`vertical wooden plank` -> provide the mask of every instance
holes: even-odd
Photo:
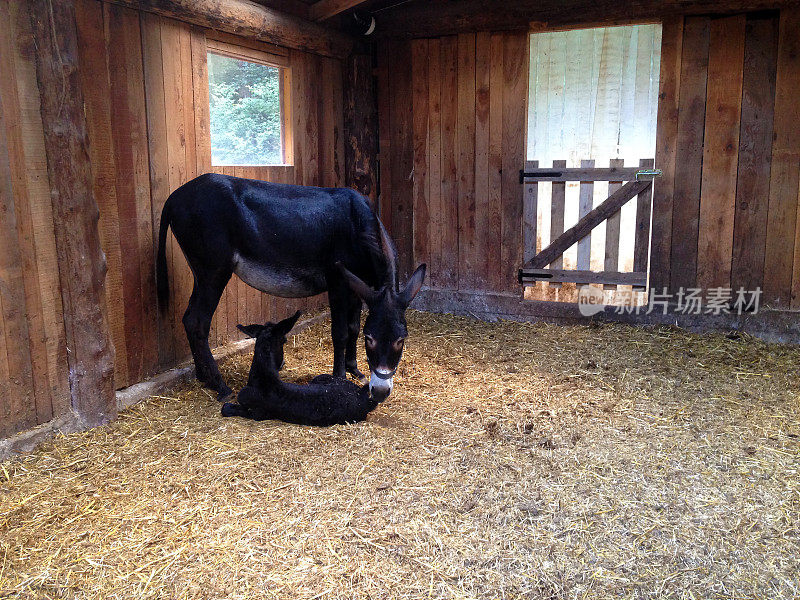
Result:
[[[3,306],[2,293],[0,293],[0,392],[2,395],[0,402],[0,416],[3,424],[0,428],[0,435],[7,436],[21,429],[24,425],[17,423],[17,419],[13,412],[13,407],[17,405],[11,401],[15,397],[16,391],[11,389],[11,380],[8,361],[8,349],[7,330],[4,319],[5,312]]]
[[[307,53],[304,58],[306,65],[306,73],[303,92],[304,96],[305,126],[302,150],[303,155],[302,174],[303,185],[321,185],[321,164],[319,151],[320,119],[319,110],[320,104],[318,79],[321,68],[321,57]]]
[[[441,37],[441,89],[441,186],[442,220],[441,237],[442,243],[440,286],[449,289],[457,289],[459,280],[458,246],[460,242],[458,235],[458,175],[456,165],[457,91],[457,57],[458,44],[456,36]]]
[[[428,145],[427,153],[428,163],[428,230],[427,234],[429,259],[428,277],[427,286],[432,287],[439,287],[440,283],[442,248],[442,195],[441,191],[442,173],[441,158],[442,154],[441,129],[441,44],[439,39],[430,39],[428,43]]]
[[[731,287],[735,290],[739,289],[754,290],[763,286],[764,262],[769,191],[778,34],[778,17],[773,15],[763,16],[756,14],[747,16],[745,40],[742,105],[738,157],[738,172],[736,188],[736,207],[731,274]]]
[[[186,106],[184,95],[186,90],[182,73],[182,24],[168,19],[163,19],[161,28],[162,42],[162,65],[164,76],[164,88],[166,115],[166,130],[169,194],[187,181],[187,168],[186,151],[187,139],[185,110]],[[182,252],[174,237],[169,235],[171,255],[168,259],[173,323],[172,328],[173,341],[176,352],[176,360],[188,356],[189,349],[182,323],[182,316],[186,308],[188,300],[186,277],[187,265]]]
[[[593,207],[594,181],[580,182],[579,201],[579,220],[591,211]],[[577,270],[590,270],[591,248],[591,233],[577,243]],[[593,168],[595,164],[594,160],[581,159],[581,168]]]
[[[475,290],[477,250],[475,236],[475,128],[476,115],[475,106],[475,50],[476,36],[472,33],[458,35],[457,103],[458,107],[456,143],[457,147],[458,194],[459,274],[459,289]]]
[[[316,101],[314,105],[318,116],[317,149],[317,154],[319,158],[319,164],[318,185],[326,187],[332,187],[335,181],[334,164],[335,157],[333,135],[333,115],[332,110],[333,104],[332,99],[333,73],[330,67],[334,59],[320,58],[316,61],[319,69],[318,74],[323,89],[329,90],[323,102]]]
[[[523,263],[527,264],[536,255],[537,251],[538,199],[538,182],[530,181],[525,184],[524,192],[523,223],[523,241],[524,245],[523,254]],[[539,161],[535,160],[526,162],[526,168],[538,168]]]
[[[37,424],[37,411],[35,393],[33,386],[33,369],[31,361],[29,330],[26,315],[26,299],[22,257],[20,252],[11,172],[9,166],[9,150],[6,136],[5,97],[0,97],[0,283],[0,309],[2,313],[3,330],[0,334],[5,338],[6,356],[2,358],[4,365],[3,370],[8,372],[8,379],[4,381],[3,392],[8,395],[0,399],[0,436],[4,437]],[[0,25],[0,35],[6,35],[8,30]]]
[[[44,423],[59,413],[50,379],[49,357],[45,319],[56,321],[56,315],[44,311],[47,307],[41,292],[42,276],[36,239],[36,221],[32,204],[35,197],[29,187],[27,174],[33,166],[26,162],[22,115],[19,104],[17,75],[15,67],[15,53],[12,48],[20,38],[20,32],[13,33],[8,3],[1,3],[0,8],[0,70],[5,74],[0,80],[0,183],[3,189],[0,194],[11,194],[9,198],[0,203],[4,211],[13,206],[10,225],[16,218],[17,234],[7,239],[8,243],[17,243],[24,286],[24,306],[27,325],[29,346],[25,348],[24,339],[5,339],[7,332],[14,330],[17,324],[12,321],[10,329],[4,324],[4,311],[0,307],[0,339],[0,362],[4,365],[0,370],[3,383],[0,387],[2,395],[0,413],[7,422],[7,433],[17,431],[15,419],[5,413],[9,403],[18,393],[11,380],[7,353],[28,352],[30,356],[32,383],[32,399],[35,404],[36,423]],[[6,261],[15,261],[13,250],[11,254],[3,257]],[[9,308],[14,305],[13,291],[8,299]],[[0,306],[7,305],[0,300]],[[0,290],[1,297],[5,290]]]
[[[338,158],[338,148],[341,138],[338,120],[342,114],[341,70],[339,61],[331,58],[322,58],[322,78],[324,82],[324,89],[329,91],[317,100],[320,110],[319,132],[320,184],[327,187],[335,187],[342,181],[342,174]]]
[[[651,204],[653,185],[642,192],[637,196],[636,215],[636,226],[634,244],[633,267],[633,272],[647,272],[648,264],[648,255],[650,247],[651,209]],[[641,159],[639,165],[643,169],[651,169],[655,166],[653,159]],[[635,286],[633,291],[640,291],[646,288]]]
[[[380,218],[387,230],[392,234],[394,225],[391,221],[391,199],[392,195],[391,184],[392,180],[390,158],[392,154],[391,141],[391,101],[392,87],[390,72],[392,42],[388,40],[382,40],[377,46],[378,74],[378,111],[379,133],[379,159],[380,191],[377,205]]]
[[[90,143],[89,147],[93,179],[93,192],[100,211],[99,227],[101,244],[106,257],[107,265],[105,290],[111,339],[115,349],[115,372],[114,383],[117,388],[130,384],[129,370],[125,299],[125,286],[126,274],[123,270],[122,252],[117,197],[117,170],[111,108],[112,98],[111,92],[103,10],[104,4],[91,0],[83,0],[76,3],[76,21],[79,53],[81,64],[81,83],[84,93],[84,106]]]
[[[565,182],[552,182],[551,207],[551,216],[550,239],[551,242],[558,238],[564,231],[565,194],[566,186]],[[563,269],[563,256],[558,256],[560,257],[549,266],[554,269]],[[553,160],[553,169],[566,168],[567,160]],[[561,287],[559,283],[551,283],[550,285],[556,287]]]
[[[331,93],[331,103],[332,121],[330,125],[333,129],[333,168],[334,176],[331,185],[338,187],[345,186],[346,175],[345,170],[345,150],[344,101],[344,66],[341,60],[329,59],[332,72]]]
[[[37,264],[39,268],[39,290],[47,351],[47,369],[54,415],[61,415],[71,408],[72,402],[70,388],[60,274],[58,267],[54,228],[53,208],[50,198],[47,161],[35,60],[36,50],[31,29],[31,21],[27,7],[21,3],[12,3],[9,7],[8,21],[4,21],[14,33],[8,36],[12,49],[2,52],[14,65],[4,71],[3,84],[16,91],[7,95],[6,110],[14,109],[13,113],[6,113],[6,120],[19,117],[16,125],[8,130],[10,148],[15,148],[18,140],[22,154],[16,154],[21,161],[19,165],[24,182],[12,183],[20,194],[25,190],[30,208]]]
[[[518,270],[522,263],[522,200],[523,187],[519,181],[519,170],[525,161],[526,108],[528,85],[528,72],[529,54],[528,47],[529,33],[505,33],[503,70],[504,88],[503,106],[502,179],[503,218],[502,227],[502,258],[503,282],[506,290],[513,293],[520,293],[517,277]]]
[[[293,122],[292,140],[293,144],[293,160],[295,180],[291,183],[302,184],[303,163],[305,156],[304,148],[306,121],[306,94],[305,96],[307,72],[305,57],[305,53],[297,51],[291,51],[289,55],[290,65],[292,73],[291,78],[292,91],[291,93],[292,105],[291,109]]]
[[[797,222],[798,190],[800,179],[800,97],[797,92],[800,87],[800,12],[785,8],[780,15],[772,151],[766,248],[765,254],[764,291],[763,301],[770,306],[785,308],[791,307],[792,287],[797,278],[793,276],[793,264],[798,265],[795,236]]]
[[[650,287],[660,292],[670,284],[670,277],[672,237],[672,224],[675,182],[675,175],[678,147],[678,132],[681,66],[683,37],[683,16],[664,19],[662,28],[661,65],[660,72],[657,122],[655,166],[662,170],[662,175],[653,184],[653,195],[652,238],[650,266]]]
[[[491,48],[491,36],[487,31],[476,34],[475,47],[475,189],[474,233],[475,287],[484,290],[489,289],[489,272],[490,266],[488,261],[489,221],[489,180],[490,108]]]
[[[606,271],[615,272],[619,272],[619,255],[620,237],[621,211],[618,211],[606,220],[606,226],[605,251],[604,268]],[[622,187],[622,181],[609,182],[608,189],[609,197]],[[610,159],[610,167],[624,167],[624,159]],[[613,284],[606,284],[603,289],[616,289],[617,286]]]
[[[183,109],[181,114],[182,122],[180,126],[183,132],[181,143],[183,150],[184,173],[180,185],[195,178],[197,174],[197,145],[194,125],[195,121],[195,113],[194,100],[190,26],[185,23],[180,23],[178,29],[180,53],[180,97],[183,103]],[[182,317],[193,289],[194,278],[183,253],[177,246],[178,264],[180,283],[180,293],[179,314],[181,318],[179,329],[179,337],[186,350],[184,356],[189,356],[188,341],[183,328]],[[179,154],[176,159],[181,160]]]
[[[169,183],[169,163],[167,146],[166,104],[162,52],[161,29],[162,18],[148,13],[141,12],[140,17],[146,114],[149,167],[151,216],[153,234],[153,257],[157,251],[158,237],[162,208],[170,192]],[[158,333],[159,363],[162,367],[172,364],[175,356],[173,329],[175,305],[171,300],[167,310],[158,310]],[[172,268],[170,264],[172,237],[168,235],[168,268]],[[170,275],[170,285],[174,284]]]
[[[126,58],[126,70],[128,74],[128,103],[131,115],[130,128],[130,137],[132,148],[134,188],[136,208],[140,266],[140,293],[142,300],[142,328],[139,334],[143,340],[142,349],[142,361],[140,367],[140,379],[153,374],[158,371],[157,312],[155,276],[154,236],[152,226],[152,211],[150,191],[148,137],[144,80],[141,25],[139,12],[134,10],[124,10],[125,46],[128,50]]]
[[[491,37],[490,95],[489,102],[489,183],[487,259],[489,274],[489,288],[494,291],[501,291],[505,289],[501,264],[502,256],[502,181],[503,165],[502,161],[503,135],[504,75],[504,33],[493,33]]]
[[[341,115],[341,132],[344,167],[344,177],[341,185],[353,188],[369,198],[372,206],[377,206],[378,192],[376,188],[377,176],[377,149],[378,134],[377,91],[375,82],[372,53],[354,53],[345,59],[341,65],[343,86],[343,111]]]
[[[413,186],[412,182],[413,158],[413,118],[412,111],[411,52],[410,41],[396,41],[396,51],[392,77],[393,83],[393,91],[391,95],[391,145],[392,153],[390,157],[392,182],[391,187],[392,234],[398,253],[398,272],[402,281],[410,274],[412,264],[413,244]]]
[[[680,108],[678,117],[677,146],[680,150],[680,157],[675,166],[670,278],[672,290],[696,287],[696,279],[700,196],[703,153],[703,134],[705,118],[707,76],[708,72],[709,38],[710,21],[707,17],[686,17],[684,25],[684,38],[682,48],[680,89]]]
[[[746,18],[743,14],[712,20],[710,32],[709,78],[707,89],[707,106],[705,130],[698,244],[698,261],[697,284],[703,288],[730,287],[740,123],[742,95],[742,81]]]
[[[414,154],[413,173],[414,257],[413,262],[416,264],[429,261],[429,225],[428,220],[429,210],[428,187],[428,115],[429,111],[428,100],[428,40],[413,40],[411,44],[412,60],[413,150]]]
[[[117,363],[124,358],[127,362],[127,381],[115,381],[118,388],[141,380],[143,357],[143,340],[142,335],[143,315],[141,289],[142,274],[139,253],[138,223],[135,181],[135,161],[131,125],[136,116],[132,114],[129,99],[128,80],[135,75],[127,72],[127,57],[134,49],[126,47],[126,29],[132,25],[124,16],[126,9],[116,5],[103,4],[105,27],[105,37],[108,54],[108,69],[101,72],[84,73],[85,78],[102,78],[107,72],[110,76],[110,102],[114,109],[111,113],[111,120],[116,197],[116,210],[119,226],[119,250],[121,254],[122,278],[121,296],[108,299],[111,305],[122,305],[124,312],[124,349],[124,354],[117,353]]]
[[[190,30],[192,89],[194,101],[194,127],[196,148],[195,152],[196,166],[196,175],[201,175],[212,171],[211,143],[210,134],[210,105],[206,39],[204,29],[193,26]],[[224,292],[212,319],[209,337],[209,341],[212,348],[219,346],[224,343],[221,328],[221,316],[226,314],[226,296]]]

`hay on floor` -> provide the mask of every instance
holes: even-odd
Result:
[[[562,327],[544,324],[496,323],[410,312],[408,345],[391,397],[362,424],[322,428],[221,418],[213,396],[194,383],[131,408],[108,426],[56,439],[30,455],[0,464],[0,598],[554,598],[790,598],[800,596],[800,351],[745,337],[689,334],[671,329],[638,329],[620,325]],[[333,358],[327,325],[321,323],[289,341],[285,376],[300,381],[327,370]],[[245,383],[250,357],[233,358],[223,365],[224,376],[237,389]]]

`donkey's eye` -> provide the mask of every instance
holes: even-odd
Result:
[[[366,346],[369,350],[373,350],[376,348],[377,344],[376,340],[371,336],[366,334],[365,338],[365,342]]]
[[[399,338],[393,342],[394,349],[398,351],[402,349],[404,345],[404,342],[405,338],[400,337],[402,338]]]

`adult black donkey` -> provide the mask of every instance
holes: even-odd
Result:
[[[364,329],[366,352],[371,371],[370,392],[380,400],[389,395],[407,334],[404,312],[423,284],[426,266],[421,264],[401,290],[397,274],[397,254],[394,244],[366,198],[354,190],[280,184],[216,174],[204,174],[182,185],[169,196],[162,210],[156,268],[159,305],[162,311],[168,307],[169,290],[165,249],[168,227],[172,231],[193,273],[194,286],[183,320],[198,379],[224,399],[232,392],[222,378],[207,344],[211,321],[226,285],[234,273],[250,286],[273,295],[290,298],[308,297],[328,291],[334,348],[333,375],[363,377],[355,361],[363,299],[369,310]]]

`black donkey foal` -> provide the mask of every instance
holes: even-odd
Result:
[[[283,366],[286,337],[300,316],[299,310],[295,315],[275,324],[237,326],[245,334],[256,339],[253,361],[250,371],[247,385],[238,393],[238,403],[226,402],[221,409],[224,417],[239,416],[255,420],[273,419],[303,425],[324,426],[362,421],[381,402],[370,397],[369,386],[361,387],[345,379],[329,375],[318,375],[307,386],[282,382],[279,376],[279,369]]]

